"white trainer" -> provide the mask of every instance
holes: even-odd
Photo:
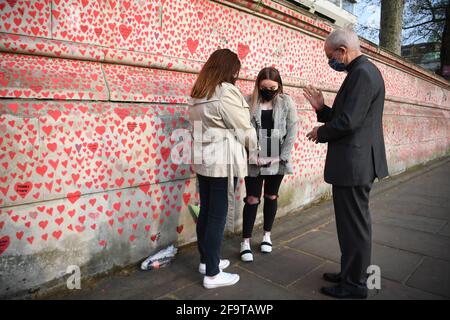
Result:
[[[265,235],[263,238],[263,240],[260,247],[262,253],[268,253],[272,252],[272,243],[270,237]]]
[[[249,243],[245,241],[243,242],[241,242],[240,252],[241,258],[242,261],[247,262],[252,262],[253,260],[253,255],[250,247],[250,243]]]
[[[220,271],[220,273],[218,274],[213,278],[205,276],[203,282],[203,286],[208,289],[219,288],[219,287],[230,286],[236,284],[239,280],[240,278],[238,274],[233,274]]]
[[[226,269],[230,264],[230,261],[226,259],[221,259],[219,263],[219,269],[222,270]],[[206,264],[202,263],[200,263],[199,266],[198,271],[202,274],[206,274]]]

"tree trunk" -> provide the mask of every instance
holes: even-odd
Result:
[[[405,0],[381,0],[381,8],[380,31],[380,46],[396,54],[401,55],[401,44],[403,21],[403,12]]]
[[[441,65],[440,74],[446,78],[446,79],[450,80],[450,1],[447,5],[446,10],[446,20],[444,29],[442,37],[441,50],[440,55]]]

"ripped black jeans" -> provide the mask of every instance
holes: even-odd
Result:
[[[255,204],[248,204],[248,197],[252,196],[260,199],[261,197],[263,185],[264,183],[264,205],[263,209],[264,219],[264,231],[271,231],[276,214],[278,193],[284,175],[260,175],[256,177],[245,177],[246,193],[246,197],[244,200],[245,203],[243,211],[243,238],[251,238],[254,225],[260,200]],[[270,196],[276,196],[275,199],[270,199]]]

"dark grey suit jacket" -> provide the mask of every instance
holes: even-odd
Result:
[[[385,92],[384,81],[380,72],[377,68],[366,56],[362,55],[352,61],[347,67],[348,74],[336,96],[332,108],[325,106],[321,111],[317,112],[318,121],[326,123],[318,129],[318,140],[322,143],[328,143],[328,147],[325,166],[325,182],[339,186],[358,186],[370,184],[375,177],[382,178],[388,175],[382,120],[384,106]]]

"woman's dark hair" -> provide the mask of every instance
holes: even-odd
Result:
[[[278,88],[277,92],[279,93],[283,93],[283,86],[281,77],[279,72],[276,68],[270,67],[266,67],[261,70],[258,74],[256,81],[256,87],[259,91],[259,86],[262,81],[265,80],[270,80],[274,81],[278,83]]]
[[[256,79],[255,86],[252,97],[251,105],[251,109],[254,110],[256,106],[257,101],[260,96],[260,92],[259,88],[260,84],[263,80],[270,80],[274,81],[278,83],[278,88],[277,93],[282,95],[283,91],[283,86],[281,77],[279,72],[276,68],[272,67],[266,67],[259,71]]]
[[[224,82],[228,82],[235,85],[236,80],[236,76],[239,72],[241,67],[241,63],[236,53],[235,53],[228,49],[219,49],[212,53],[202,68],[195,82],[190,95],[193,98],[206,98],[210,99],[213,95],[217,86],[218,85]]]

